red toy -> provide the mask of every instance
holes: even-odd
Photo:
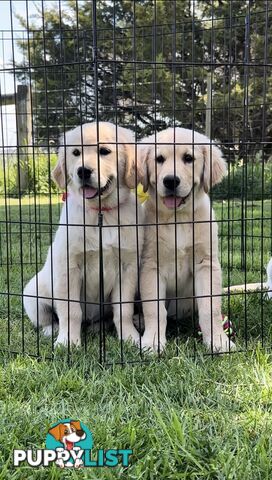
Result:
[[[233,323],[229,319],[227,315],[223,315],[222,313],[222,323],[224,332],[228,335],[231,340],[234,340],[236,335]],[[202,337],[202,332],[199,324],[197,333],[199,337]]]

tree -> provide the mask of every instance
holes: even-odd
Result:
[[[272,116],[271,101],[271,72],[267,65],[268,61],[272,54],[272,46],[269,42],[269,28],[272,18],[272,12],[269,8],[269,2],[252,0],[238,0],[234,1],[216,0],[207,0],[199,3],[202,17],[211,18],[212,28],[206,32],[205,44],[208,44],[209,58],[216,66],[213,70],[213,136],[228,144],[231,151],[236,153],[236,157],[246,160],[260,158],[256,153],[263,151],[261,158],[268,159],[272,151],[270,139],[271,135]]]
[[[17,74],[20,79],[31,83],[33,93],[34,123],[37,127],[36,137],[41,144],[56,141],[59,133],[65,129],[96,118],[113,121],[134,128],[140,137],[174,124],[205,131],[205,111],[207,99],[207,74],[211,71],[213,92],[212,105],[212,137],[222,143],[230,159],[253,157],[261,147],[260,140],[264,141],[264,151],[266,159],[271,153],[269,138],[271,133],[272,115],[269,100],[271,96],[271,76],[265,65],[261,66],[259,59],[263,58],[263,64],[271,58],[272,48],[267,42],[268,28],[271,14],[265,1],[239,0],[235,1],[217,0],[196,1],[188,0],[103,0],[78,2],[70,0],[63,4],[62,12],[52,8],[43,11],[38,10],[30,26],[21,17],[20,22],[28,31],[28,42],[20,41],[19,46],[27,62],[20,65]],[[42,21],[42,28],[38,28],[38,20]]]
[[[97,4],[96,14],[97,30],[93,31],[93,20],[92,2],[66,2],[66,7],[61,13],[52,8],[43,12],[39,10],[31,25],[27,25],[26,20],[20,17],[21,25],[28,29],[29,42],[19,41],[19,46],[27,62],[20,65],[18,76],[22,80],[31,81],[34,96],[36,135],[40,142],[46,142],[57,139],[59,131],[85,121],[92,121],[96,116],[96,98],[98,98],[99,119],[117,121],[124,125],[136,126],[138,133],[147,134],[157,128],[163,128],[175,122],[190,127],[194,124],[201,128],[203,116],[196,108],[194,118],[192,104],[201,103],[203,111],[204,104],[202,99],[203,81],[200,67],[191,67],[192,23],[190,3],[186,0],[175,1],[171,0],[156,2],[156,9],[153,0],[140,0],[136,2],[129,0],[100,0]],[[198,31],[201,23],[197,20],[195,24],[195,54],[197,58],[202,55],[203,46]],[[94,42],[97,42],[97,63],[94,63]],[[38,18],[42,19],[43,29],[37,28]]]

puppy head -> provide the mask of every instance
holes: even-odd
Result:
[[[110,196],[115,191],[118,183],[119,190],[123,191],[136,187],[136,178],[134,134],[129,129],[123,128],[107,122],[93,122],[78,127],[66,133],[60,140],[60,145],[57,164],[52,173],[53,178],[60,188],[64,189],[67,185],[73,192],[85,197],[86,200],[98,202],[99,195],[102,201]]]
[[[182,128],[170,128],[144,139],[138,148],[138,156],[140,160],[141,170],[141,182],[145,191],[149,190],[151,198],[155,199],[157,193],[158,201],[158,207],[164,211],[174,209],[180,210],[186,207],[191,201],[193,193],[195,195],[203,190],[207,193],[210,187],[220,182],[226,171],[226,166],[219,148],[212,144],[208,138],[201,134]]]
[[[69,442],[71,443],[75,443],[81,440],[83,440],[86,436],[85,432],[82,430],[81,426],[80,421],[76,421],[72,420],[71,422],[67,423],[61,423],[50,429],[49,428],[49,433],[58,441],[63,443],[66,446]]]

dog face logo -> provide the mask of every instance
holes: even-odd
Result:
[[[86,438],[86,435],[82,429],[79,421],[72,421],[68,423],[61,423],[49,429],[49,433],[54,436],[55,439],[63,444],[65,449],[70,450],[74,449],[74,444]]]
[[[58,458],[55,463],[61,468],[70,467],[78,468],[83,466],[84,454],[84,450],[92,448],[92,435],[85,425],[80,422],[79,420],[65,419],[54,425],[49,429],[46,439],[46,447],[55,449],[58,453]]]

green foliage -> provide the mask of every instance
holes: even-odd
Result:
[[[256,162],[238,162],[235,164],[229,165],[229,171],[228,176],[225,177],[221,183],[213,188],[213,198],[218,199],[239,198],[243,197],[249,200],[261,200],[262,198],[267,199],[271,198],[272,190],[272,164],[271,160],[266,163],[259,161],[257,156]]]
[[[48,130],[50,139],[56,140],[60,130],[87,121],[93,120],[96,116],[96,95],[98,100],[99,116],[102,120],[117,121],[124,125],[136,125],[137,133],[142,136],[150,133],[156,128],[161,129],[173,123],[174,107],[176,123],[188,127],[195,123],[198,129],[203,129],[203,78],[205,74],[202,66],[190,66],[193,60],[203,59],[208,48],[204,43],[201,23],[198,18],[194,18],[194,40],[192,30],[192,10],[189,0],[182,0],[175,2],[171,0],[156,2],[156,7],[153,0],[126,1],[122,0],[96,2],[97,30],[95,34],[97,62],[93,62],[94,45],[92,2],[66,2],[60,19],[58,10],[48,7],[42,12],[38,9],[32,24],[28,26],[24,18],[20,18],[21,25],[31,33],[27,48],[23,40],[17,42],[21,52],[28,58],[29,66],[50,65],[45,74],[43,69],[35,68],[31,74],[31,79],[35,88],[36,102],[39,106],[35,120],[39,127],[39,140],[47,139]],[[19,79],[29,81],[27,70],[18,70]],[[36,21],[43,22],[44,31],[36,28]],[[175,40],[173,34],[173,21],[174,15],[176,24]],[[199,107],[193,111],[192,104]],[[191,52],[194,41],[194,54]]]
[[[260,200],[263,198],[270,198],[272,190],[272,162],[263,163],[257,160],[256,163],[251,162],[247,163],[238,162],[229,166],[229,173],[220,184],[213,188],[212,195],[214,199],[224,199],[239,198],[243,197],[249,200]],[[49,192],[56,193],[58,189],[54,182],[50,179],[50,173],[56,162],[57,154],[50,154],[50,168],[49,170],[48,155],[39,152],[35,156],[35,161],[29,157],[28,171],[29,187],[27,193],[48,194]],[[6,190],[6,195],[18,196],[17,180],[18,168],[15,158],[9,160],[8,165],[4,174],[3,168],[0,168],[0,195],[4,195]]]
[[[25,161],[24,168],[26,169],[28,181],[28,189],[26,193],[47,194],[51,191],[52,193],[57,192],[57,187],[53,181],[52,181],[50,176],[57,159],[57,154],[52,154],[48,155],[37,150],[32,156],[28,156],[27,161]],[[17,184],[18,170],[18,160],[14,157],[5,159],[5,170],[3,166],[3,161],[1,162],[0,173],[0,195],[18,196],[18,188]]]
[[[21,81],[30,82],[29,71],[33,85],[33,105],[40,105],[35,114],[39,142],[56,141],[60,131],[87,121],[91,121],[99,115],[100,119],[118,122],[135,128],[140,137],[174,124],[201,131],[205,130],[205,108],[207,97],[207,72],[212,73],[212,138],[217,140],[223,145],[231,161],[235,158],[245,158],[245,147],[249,158],[262,148],[267,159],[271,153],[271,136],[272,114],[271,106],[272,77],[265,67],[272,55],[272,43],[265,40],[272,15],[272,10],[267,11],[263,2],[180,0],[137,0],[103,0],[94,3],[86,0],[79,2],[70,1],[64,2],[60,18],[59,10],[48,4],[42,12],[37,5],[37,13],[29,26],[22,17],[21,25],[28,30],[28,42],[17,40],[18,45],[29,68],[17,69],[16,73]],[[93,32],[93,12],[92,7],[95,3],[97,31]],[[245,41],[247,23],[249,38]],[[43,28],[36,27],[42,23]],[[249,65],[245,65],[245,57]]]

